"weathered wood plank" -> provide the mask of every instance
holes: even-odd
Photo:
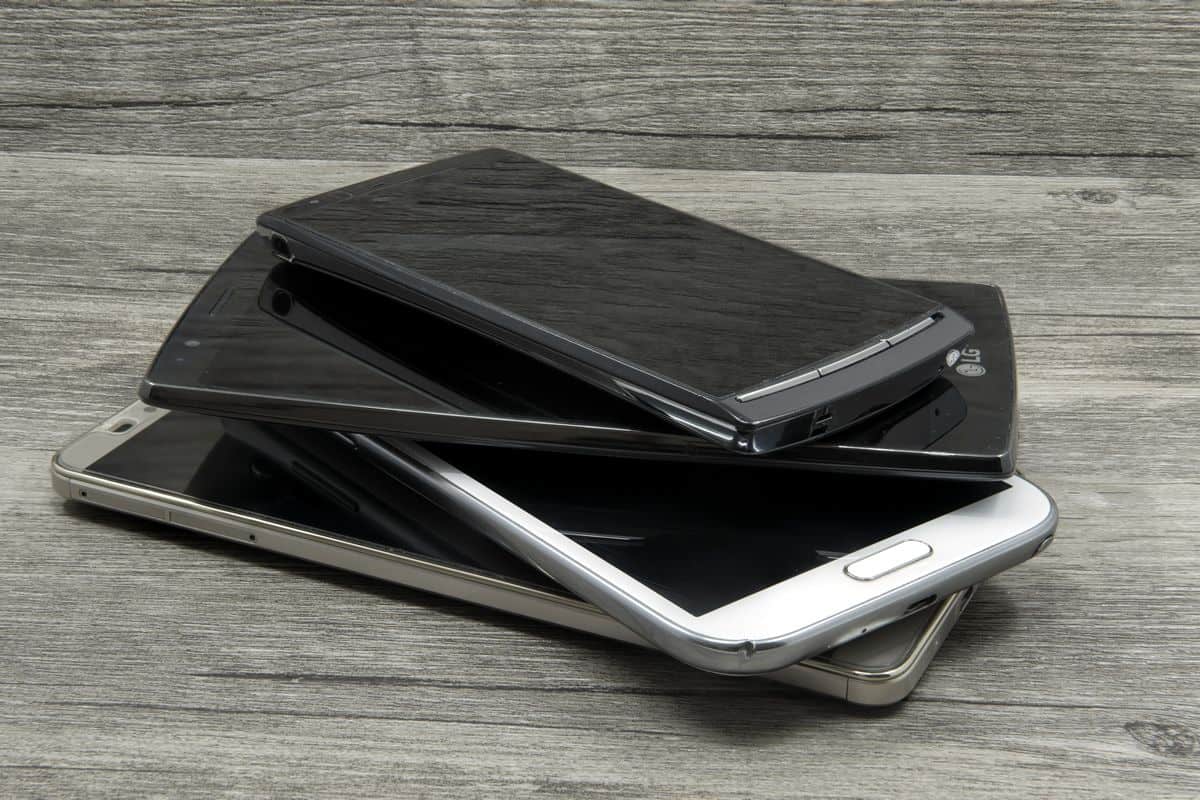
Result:
[[[648,3],[516,4],[488,0],[467,3],[280,5],[237,8],[221,3],[145,7],[8,5],[0,9],[0,149],[191,155],[427,160],[484,145],[507,145],[541,157],[573,164],[810,171],[949,172],[1197,177],[1200,130],[1200,12],[1194,4],[940,5]]]
[[[994,281],[1008,293],[1017,337],[1023,400],[1023,469],[1055,495],[1064,514],[1058,543],[1044,556],[989,583],[910,702],[892,711],[864,712],[760,682],[706,676],[651,654],[99,511],[63,506],[50,492],[45,470],[52,450],[130,398],[141,372],[175,316],[263,207],[402,164],[33,154],[0,155],[0,510],[0,787],[11,796],[279,794],[563,797],[1129,795],[1191,797],[1200,781],[1195,738],[1200,727],[1200,556],[1195,546],[1198,370],[1197,180],[737,172],[581,167],[597,177],[866,272]]]
[[[575,166],[586,174],[865,273],[999,282],[1013,302],[1061,320],[1079,310],[1143,320],[1194,317],[1200,298],[1195,256],[1184,244],[1200,236],[1200,200],[1195,179],[903,175],[656,170]],[[0,199],[11,205],[0,235],[23,250],[22,261],[8,264],[5,274],[30,286],[76,284],[55,266],[55,260],[92,254],[101,262],[93,266],[121,286],[139,287],[147,274],[174,274],[189,295],[219,259],[251,228],[255,214],[286,200],[407,166],[413,162],[338,162],[60,154],[0,154]]]
[[[6,4],[0,15],[0,299],[0,763],[4,796],[209,795],[624,796],[1195,796],[1200,774],[1199,579],[1195,538],[1198,387],[1200,46],[1196,5],[918,6],[654,3],[625,4],[424,3],[395,9],[367,4],[238,8],[221,4],[127,8]],[[1058,498],[1064,517],[1058,544],[1042,557],[993,581],[962,622],[911,702],[890,712],[864,712],[762,683],[709,677],[651,654],[95,510],[65,507],[49,491],[45,465],[53,449],[130,398],[140,373],[178,312],[263,207],[409,163],[492,143],[514,147],[869,274],[995,281],[1010,297],[1021,367],[1023,467]]]

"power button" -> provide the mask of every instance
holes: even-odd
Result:
[[[874,580],[932,555],[932,547],[921,540],[906,540],[857,561],[847,566],[844,571],[849,577],[862,581]]]

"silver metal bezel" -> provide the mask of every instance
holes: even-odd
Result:
[[[1051,499],[1022,478],[1008,478],[1006,490],[934,519],[705,614],[691,614],[456,467],[412,441],[390,440],[387,444],[357,433],[353,437],[363,453],[409,482],[583,598],[595,604],[669,654],[700,669],[727,674],[753,674],[774,671],[902,618],[914,603],[932,594],[945,596],[1032,557],[1038,544],[1055,528],[1057,516]],[[857,581],[844,574],[845,566],[911,538],[918,538],[933,547],[931,556],[869,581]]]

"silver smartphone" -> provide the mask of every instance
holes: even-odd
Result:
[[[335,450],[318,452],[321,432],[305,431],[309,439],[274,435],[269,427],[254,431],[252,423],[227,423],[212,417],[160,410],[138,403],[124,409],[57,453],[52,466],[53,487],[65,498],[108,508],[578,630],[645,646],[649,644],[599,609],[577,598],[432,504],[356,458],[340,460]],[[769,674],[773,680],[866,706],[896,703],[910,693],[971,598],[973,588],[952,594],[919,612],[816,657]]]
[[[347,434],[347,447],[404,481],[674,657],[697,668],[728,675],[770,672],[843,644],[1032,557],[1049,545],[1058,514],[1049,496],[1022,477],[967,484],[919,478],[872,477],[678,461],[657,461],[456,444],[425,443]]]

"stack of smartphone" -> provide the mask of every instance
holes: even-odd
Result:
[[[356,184],[270,211],[195,298],[159,351],[136,402],[58,454],[55,485],[68,497],[657,649],[701,670],[762,675],[862,703],[894,702],[911,690],[978,583],[1039,553],[1051,539],[1057,518],[1051,498],[1015,473],[1016,363],[1002,294],[993,286],[925,281],[876,282],[515,153],[486,149]]]

